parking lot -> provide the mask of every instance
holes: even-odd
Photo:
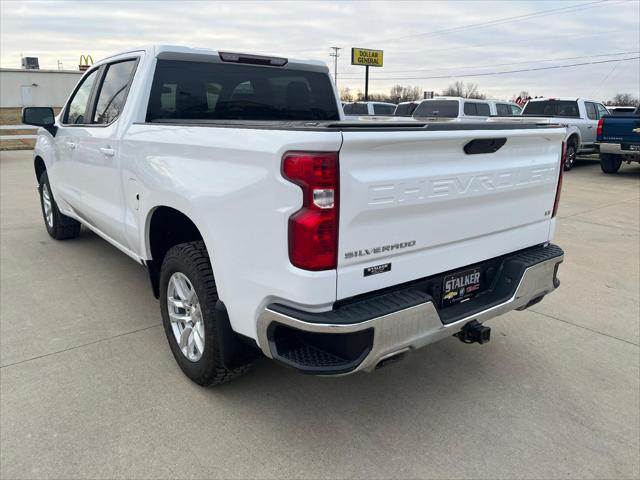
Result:
[[[583,159],[565,177],[555,242],[566,250],[559,291],[525,312],[513,312],[492,321],[492,341],[486,345],[466,345],[453,338],[412,353],[406,360],[370,374],[333,378],[305,377],[269,361],[260,361],[249,375],[217,389],[204,389],[190,382],[178,368],[167,345],[156,300],[152,296],[145,269],[86,229],[77,240],[54,242],[43,226],[29,151],[1,152],[0,168],[1,188],[0,477],[5,478],[410,478],[637,478],[640,474],[640,165],[623,166],[617,175],[604,175],[596,161]]]

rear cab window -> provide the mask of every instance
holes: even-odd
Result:
[[[455,118],[459,116],[459,102],[455,100],[428,100],[420,103],[420,104],[415,110],[413,116],[416,117],[432,117]]]
[[[251,120],[280,121],[311,120],[339,120],[338,106],[329,76],[325,73],[287,68],[221,63],[211,63],[162,59],[158,60],[150,94],[146,118],[147,122],[167,122],[183,120]]]
[[[522,112],[522,115],[541,116],[551,116],[571,117],[580,118],[577,101],[553,100],[543,100],[541,101],[529,101]]]
[[[396,107],[395,105],[379,104],[373,104],[373,108],[375,116],[376,115],[393,115]]]
[[[585,106],[588,119],[595,120],[599,119],[598,118],[597,110],[595,104],[591,102],[585,102]]]
[[[345,105],[344,110],[345,115],[368,115],[368,105],[364,103],[353,103]]]

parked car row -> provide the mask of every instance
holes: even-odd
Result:
[[[567,127],[564,171],[572,170],[578,154],[600,153],[603,140],[597,138],[602,128],[602,120],[609,116],[626,116],[633,115],[636,108],[632,106],[607,107],[601,102],[588,99],[571,97],[551,98],[535,98],[528,101],[524,108],[513,102],[442,96],[418,101],[402,102],[397,105],[380,102],[356,102],[343,105],[346,120],[410,120],[424,122],[449,122],[468,123],[489,121],[496,122],[513,122],[527,124],[561,124]],[[627,119],[622,121],[610,120],[604,123],[613,130],[617,130],[619,125],[627,125],[633,127],[624,135],[636,135],[635,140],[623,149],[621,145],[612,148],[608,143],[602,151],[601,158],[602,169],[607,173],[613,173],[618,170],[622,161],[635,161],[639,134],[630,131],[640,127],[640,121]],[[605,141],[609,141],[612,137],[604,136]],[[615,139],[625,137],[619,134]]]
[[[382,116],[420,117],[421,120],[428,119],[432,121],[442,120],[459,122],[483,120],[492,115],[510,116],[520,114],[522,109],[516,103],[493,100],[481,100],[458,97],[438,97],[419,101],[404,102],[397,104],[382,102],[361,102],[343,103],[343,109],[346,119],[353,120],[363,117]]]

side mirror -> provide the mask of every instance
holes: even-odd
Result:
[[[24,124],[42,127],[51,133],[54,137],[58,129],[55,125],[55,116],[52,108],[48,107],[27,107],[22,109],[22,123]]]

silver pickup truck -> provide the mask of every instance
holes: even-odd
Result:
[[[541,98],[531,99],[524,108],[521,116],[493,117],[489,121],[530,123],[541,124],[545,123],[554,124],[558,123],[567,126],[566,151],[563,170],[567,171],[574,167],[577,154],[582,153],[597,153],[596,132],[599,119],[610,113],[601,102],[580,98],[559,97],[561,98]]]

